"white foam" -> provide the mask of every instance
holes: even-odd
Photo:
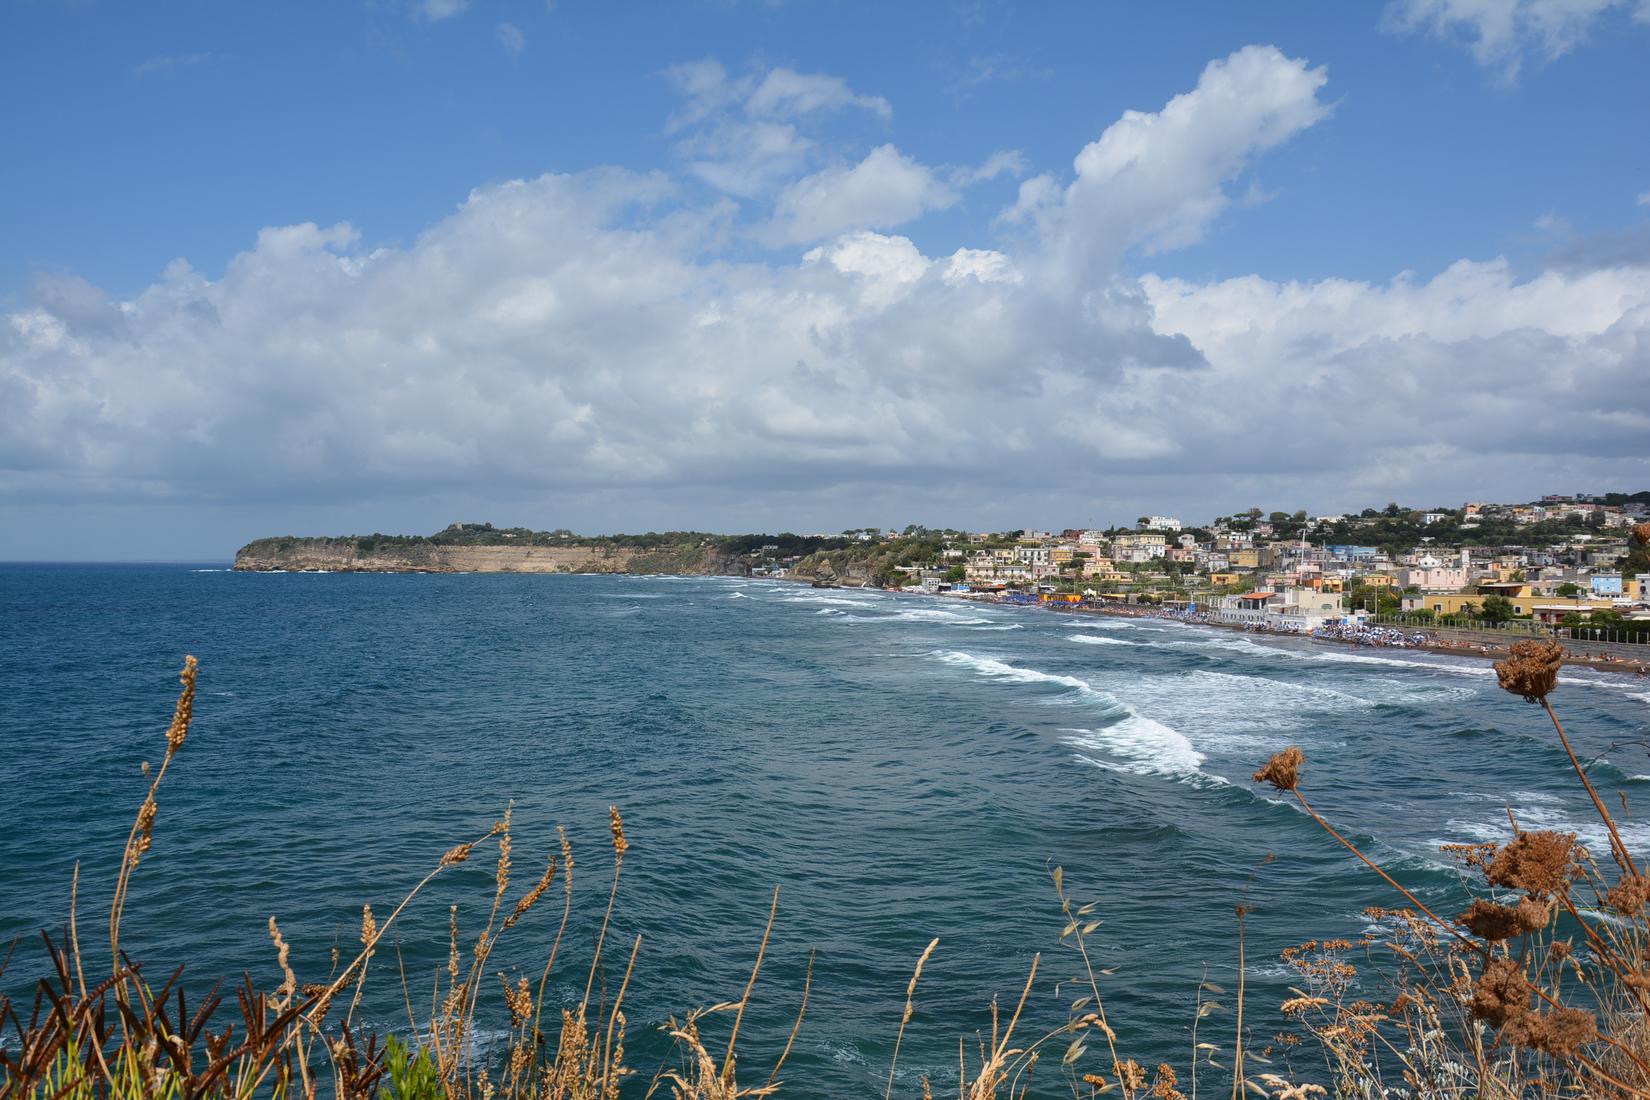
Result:
[[[1014,666],[999,660],[958,651],[936,651],[932,655],[944,663],[970,669],[983,678],[1008,683],[1045,684],[1067,688],[1078,697],[1099,704],[1106,712],[1117,716],[1115,721],[1094,728],[1064,729],[1068,745],[1104,754],[1103,758],[1084,757],[1099,766],[1140,774],[1215,777],[1203,776],[1199,769],[1205,758],[1184,734],[1119,702],[1114,696],[1097,689],[1081,678]]]
[[[1088,634],[1077,634],[1069,636],[1068,640],[1078,643],[1092,645],[1133,646],[1141,644],[1133,641]]]
[[[1048,673],[1033,669],[1020,668],[993,658],[980,657],[960,651],[935,651],[932,655],[944,663],[972,669],[985,678],[1017,683],[1044,683],[1064,686],[1083,695],[1110,700],[1111,697],[1097,691],[1087,682],[1077,677]]]
[[[881,601],[866,599],[856,599],[830,596],[803,595],[799,596],[787,596],[785,602],[789,603],[840,606],[865,608]]]
[[[903,609],[887,617],[891,620],[917,622],[932,622],[956,625],[977,625],[993,623],[993,619],[975,616],[970,616],[940,609]]]
[[[1576,834],[1579,840],[1592,851],[1601,855],[1609,851],[1610,840],[1603,822],[1585,810],[1578,809],[1579,817],[1573,816],[1560,797],[1540,792],[1516,791],[1504,794],[1493,793],[1456,795],[1461,801],[1493,804],[1501,809],[1484,820],[1453,818],[1446,823],[1446,828],[1457,843],[1463,837],[1482,842],[1505,843],[1513,833],[1505,811],[1508,805],[1522,830],[1549,830]],[[1618,820],[1617,828],[1628,848],[1634,852],[1650,852],[1650,823]]]
[[[1067,743],[1075,747],[1105,754],[1109,758],[1092,761],[1100,766],[1142,774],[1173,775],[1202,774],[1199,769],[1206,759],[1182,733],[1162,723],[1129,710],[1122,719],[1112,724],[1095,728],[1062,730],[1068,735]]]

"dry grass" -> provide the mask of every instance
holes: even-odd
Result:
[[[513,891],[512,809],[481,836],[449,849],[384,917],[365,905],[353,957],[337,956],[325,981],[300,983],[276,919],[267,928],[282,980],[268,991],[249,980],[190,1006],[176,970],[157,986],[119,947],[131,879],[154,844],[162,782],[188,738],[198,666],[189,657],[161,764],[152,773],[130,830],[109,910],[110,971],[89,981],[77,929],[78,871],[65,935],[45,938],[44,972],[28,1005],[0,996],[0,1098],[382,1097],[386,1100],[613,1100],[624,1096],[703,1100],[841,1093],[841,1084],[781,1076],[806,1017],[813,972],[811,956],[785,1047],[767,1072],[741,1077],[737,1045],[780,909],[777,889],[741,996],[670,1017],[659,1030],[674,1044],[676,1059],[645,1075],[627,1063],[625,1003],[644,940],[637,935],[623,952],[623,974],[609,997],[608,936],[629,842],[618,809],[610,809],[612,873],[580,1001],[546,1012],[546,995],[573,913],[575,860],[567,836],[528,888]],[[1191,992],[1185,1021],[1118,1021],[1109,1016],[1103,991],[1112,971],[1093,956],[1096,903],[1077,904],[1057,866],[1050,875],[1063,926],[1057,942],[1080,965],[1081,977],[1052,986],[1069,1008],[1063,1025],[1025,1038],[1022,1017],[1040,976],[1037,956],[1006,1020],[992,999],[989,1031],[959,1042],[955,1080],[940,1086],[964,1100],[1060,1095],[1146,1100],[1197,1100],[1199,1094],[1298,1100],[1327,1097],[1499,1100],[1571,1097],[1650,1098],[1650,876],[1641,874],[1550,704],[1561,654],[1541,643],[1521,643],[1498,668],[1502,687],[1542,707],[1605,828],[1610,851],[1602,863],[1567,834],[1512,828],[1507,844],[1447,847],[1474,899],[1453,918],[1436,913],[1317,812],[1305,794],[1305,756],[1295,747],[1278,754],[1254,775],[1285,794],[1405,901],[1403,908],[1369,910],[1375,932],[1356,940],[1307,941],[1281,953],[1296,982],[1280,1009],[1287,1027],[1261,1043],[1245,1031],[1245,905],[1237,906],[1236,994],[1230,1009],[1218,1001],[1227,991],[1205,978]],[[489,851],[496,857],[479,930],[461,935],[457,906],[449,910],[446,965],[416,1000],[403,968],[396,974],[409,1019],[405,1033],[381,1041],[354,1022],[373,964],[414,900],[437,878]],[[489,967],[501,942],[560,881],[561,914],[537,983]],[[937,938],[916,958],[894,1037],[884,1096],[936,1093],[927,1077],[908,1087],[895,1072],[927,968],[945,961]],[[1123,1031],[1147,1038],[1184,1024],[1191,1040],[1184,1063],[1151,1065],[1129,1056]],[[500,1047],[477,1043],[477,1010],[506,1011],[509,1037]]]

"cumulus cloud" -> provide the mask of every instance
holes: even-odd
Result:
[[[783,192],[774,223],[788,239],[818,242],[795,259],[726,252],[727,209],[664,174],[600,169],[482,187],[405,247],[370,247],[350,225],[268,227],[216,277],[178,261],[141,294],[120,299],[72,277],[41,280],[0,326],[0,502],[150,499],[203,508],[228,500],[298,504],[471,497],[535,503],[525,521],[549,522],[544,502],[599,495],[610,527],[650,525],[640,501],[687,502],[706,526],[728,523],[732,501],[785,502],[766,522],[785,526],[849,496],[887,517],[1104,518],[1151,504],[1225,509],[1253,483],[1328,507],[1414,488],[1465,493],[1526,484],[1528,460],[1575,479],[1644,469],[1650,428],[1650,266],[1557,267],[1522,281],[1501,261],[1462,262],[1426,281],[1277,283],[1253,277],[1203,283],[1129,274],[1123,261],[1198,238],[1225,203],[1224,186],[1254,158],[1324,117],[1323,71],[1269,49],[1247,49],[1208,67],[1194,88],[1152,113],[1127,113],[1076,157],[1074,178],[1035,177],[1020,188],[1028,231],[1012,248],[966,247],[931,256],[911,238],[879,229],[956,198],[945,179],[885,144],[849,168],[817,170]],[[826,99],[795,84],[762,110],[786,113]],[[713,94],[727,75],[701,72],[699,86]],[[742,116],[759,79],[726,109]]]
[[[1200,241],[1213,219],[1230,204],[1223,186],[1241,172],[1255,155],[1274,147],[1328,116],[1331,108],[1317,97],[1327,79],[1326,70],[1286,56],[1272,46],[1251,46],[1206,66],[1194,90],[1174,97],[1158,112],[1128,111],[1074,158],[1075,178],[1063,188],[1048,174],[1023,182],[1017,203],[1004,215],[1009,222],[1033,222],[1060,276],[1076,284],[1115,267],[1125,250],[1138,246],[1149,252],[1180,247]]]
[[[878,147],[852,168],[829,168],[789,184],[778,197],[766,238],[774,244],[807,243],[854,229],[896,227],[925,213],[954,205],[960,196],[929,168],[904,155],[891,144]]]
[[[526,49],[526,38],[524,33],[517,25],[507,22],[500,22],[495,29],[495,35],[501,47],[507,52],[513,55],[519,55]]]
[[[744,199],[762,195],[819,162],[820,143],[814,137],[825,119],[848,110],[886,123],[892,116],[892,107],[883,97],[856,92],[841,78],[826,74],[808,74],[782,67],[733,76],[714,58],[671,66],[663,75],[683,100],[667,124],[667,130],[680,135],[675,148],[695,176],[717,189]]]
[[[1516,80],[1525,58],[1531,54],[1546,62],[1559,58],[1585,41],[1601,17],[1612,10],[1630,10],[1639,22],[1650,22],[1650,4],[1643,0],[1391,0],[1383,19],[1389,29],[1400,32],[1425,32],[1444,39],[1463,39],[1479,65],[1495,69],[1506,82]]]
[[[1424,283],[1404,274],[1385,285],[1332,279],[1311,283],[1277,283],[1254,276],[1203,284],[1147,276],[1142,282],[1152,305],[1155,330],[1184,334],[1203,352],[1212,368],[1183,399],[1166,392],[1155,402],[1155,419],[1167,428],[1194,403],[1224,391],[1236,397],[1196,413],[1214,453],[1234,471],[1272,468],[1291,451],[1316,468],[1371,478],[1382,455],[1426,456],[1424,466],[1408,469],[1412,482],[1469,488],[1473,476],[1504,483],[1525,463],[1549,469],[1584,455],[1596,471],[1613,468],[1641,478],[1649,469],[1642,442],[1650,436],[1650,398],[1638,384],[1650,367],[1650,268],[1617,267],[1582,271],[1550,271],[1520,282],[1504,259],[1481,262],[1461,261]],[[1260,421],[1281,437],[1258,446],[1244,430]]]

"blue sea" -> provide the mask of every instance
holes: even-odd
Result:
[[[792,1024],[811,951],[816,953],[808,1011],[784,1075],[798,1096],[881,1094],[913,964],[936,936],[901,1052],[896,1095],[955,1081],[958,1038],[989,1032],[992,997],[1011,1007],[1038,952],[1042,958],[1024,1024],[1029,1038],[1060,1026],[1079,990],[1050,871],[1103,922],[1090,941],[1123,1053],[1184,1068],[1197,983],[1236,984],[1237,905],[1247,906],[1248,1014],[1257,1045],[1269,1040],[1290,977],[1276,952],[1305,938],[1356,935],[1370,926],[1364,908],[1401,901],[1295,807],[1247,778],[1275,750],[1300,744],[1314,804],[1406,883],[1446,909],[1464,896],[1439,844],[1504,839],[1510,811],[1525,826],[1575,830],[1602,851],[1602,835],[1541,711],[1501,692],[1485,662],[1249,636],[1197,627],[733,578],[468,575],[237,574],[216,566],[0,565],[0,939],[22,938],[3,984],[16,993],[41,973],[37,931],[62,927],[78,862],[82,939],[95,951],[122,847],[145,786],[140,763],[159,760],[184,653],[201,659],[195,727],[161,789],[153,848],[137,871],[123,945],[160,981],[182,962],[192,991],[246,971],[267,987],[280,981],[266,921],[278,918],[302,981],[323,980],[334,944],[352,955],[364,901],[382,918],[451,845],[480,834],[514,802],[514,896],[536,878],[564,823],[575,847],[575,915],[550,993],[561,1004],[582,993],[611,867],[606,807],[620,806],[630,842],[600,984],[616,990],[633,937],[643,937],[626,1003],[632,1063],[646,1079],[670,1052],[655,1030],[670,1016],[741,995],[776,886],[779,914],[742,1038],[741,1077],[759,1085]],[[1650,852],[1650,683],[1586,670],[1567,673],[1553,700],[1609,797],[1626,795],[1629,843]],[[494,857],[482,849],[410,906],[368,978],[363,1017],[380,1031],[407,1030],[400,968],[418,1012],[446,955],[449,903],[467,945],[487,919]],[[537,975],[560,913],[556,893],[502,940],[489,970]],[[1230,994],[1199,1037],[1231,1048]],[[504,1017],[494,977],[482,1026],[496,1030]],[[1104,1073],[1097,1047],[1078,1068]]]

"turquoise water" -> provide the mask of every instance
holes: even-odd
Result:
[[[1062,1023],[1080,963],[1057,944],[1062,922],[1047,869],[1058,864],[1078,901],[1099,900],[1098,962],[1119,967],[1106,992],[1126,1053],[1184,1064],[1193,990],[1203,973],[1230,988],[1236,961],[1234,905],[1249,905],[1250,1004],[1259,1038],[1287,981],[1276,950],[1308,937],[1358,933],[1364,906],[1397,900],[1297,811],[1257,790],[1246,777],[1275,749],[1300,743],[1316,805],[1442,906],[1460,896],[1436,844],[1504,837],[1508,806],[1525,824],[1599,835],[1540,711],[1498,691],[1488,666],[1451,658],[1263,639],[1208,629],[724,578],[243,574],[184,566],[0,566],[0,785],[0,938],[62,924],[75,861],[83,874],[83,937],[92,942],[143,783],[139,761],[158,758],[184,652],[202,660],[196,728],[163,788],[153,850],[138,871],[124,944],[157,973],[187,959],[192,986],[247,970],[269,986],[279,980],[264,924],[278,916],[303,981],[321,979],[334,941],[353,945],[364,900],[381,916],[451,844],[480,832],[514,799],[516,882],[527,887],[565,822],[577,848],[580,906],[556,997],[580,993],[608,867],[606,806],[620,804],[631,841],[612,942],[645,936],[627,1004],[633,1062],[647,1077],[666,1050],[649,1032],[670,1014],[740,995],[775,885],[782,889],[779,917],[741,1048],[758,1081],[791,1024],[809,951],[818,950],[810,1009],[785,1075],[808,1096],[880,1093],[913,962],[937,935],[901,1058],[901,1079],[954,1080],[957,1036],[989,1028],[989,998],[1014,999],[1037,951],[1043,973],[1028,1009],[1034,1031]],[[1650,809],[1650,683],[1578,671],[1553,698],[1606,788]],[[491,858],[480,855],[408,910],[401,948],[415,1003],[446,951],[447,903],[473,937],[490,899]],[[491,969],[538,972],[556,914],[548,903],[503,941]],[[392,952],[369,978],[365,1017],[378,1028],[406,1027]],[[14,989],[37,969],[27,941],[5,980]],[[1632,822],[1630,843],[1650,851],[1650,826]]]

